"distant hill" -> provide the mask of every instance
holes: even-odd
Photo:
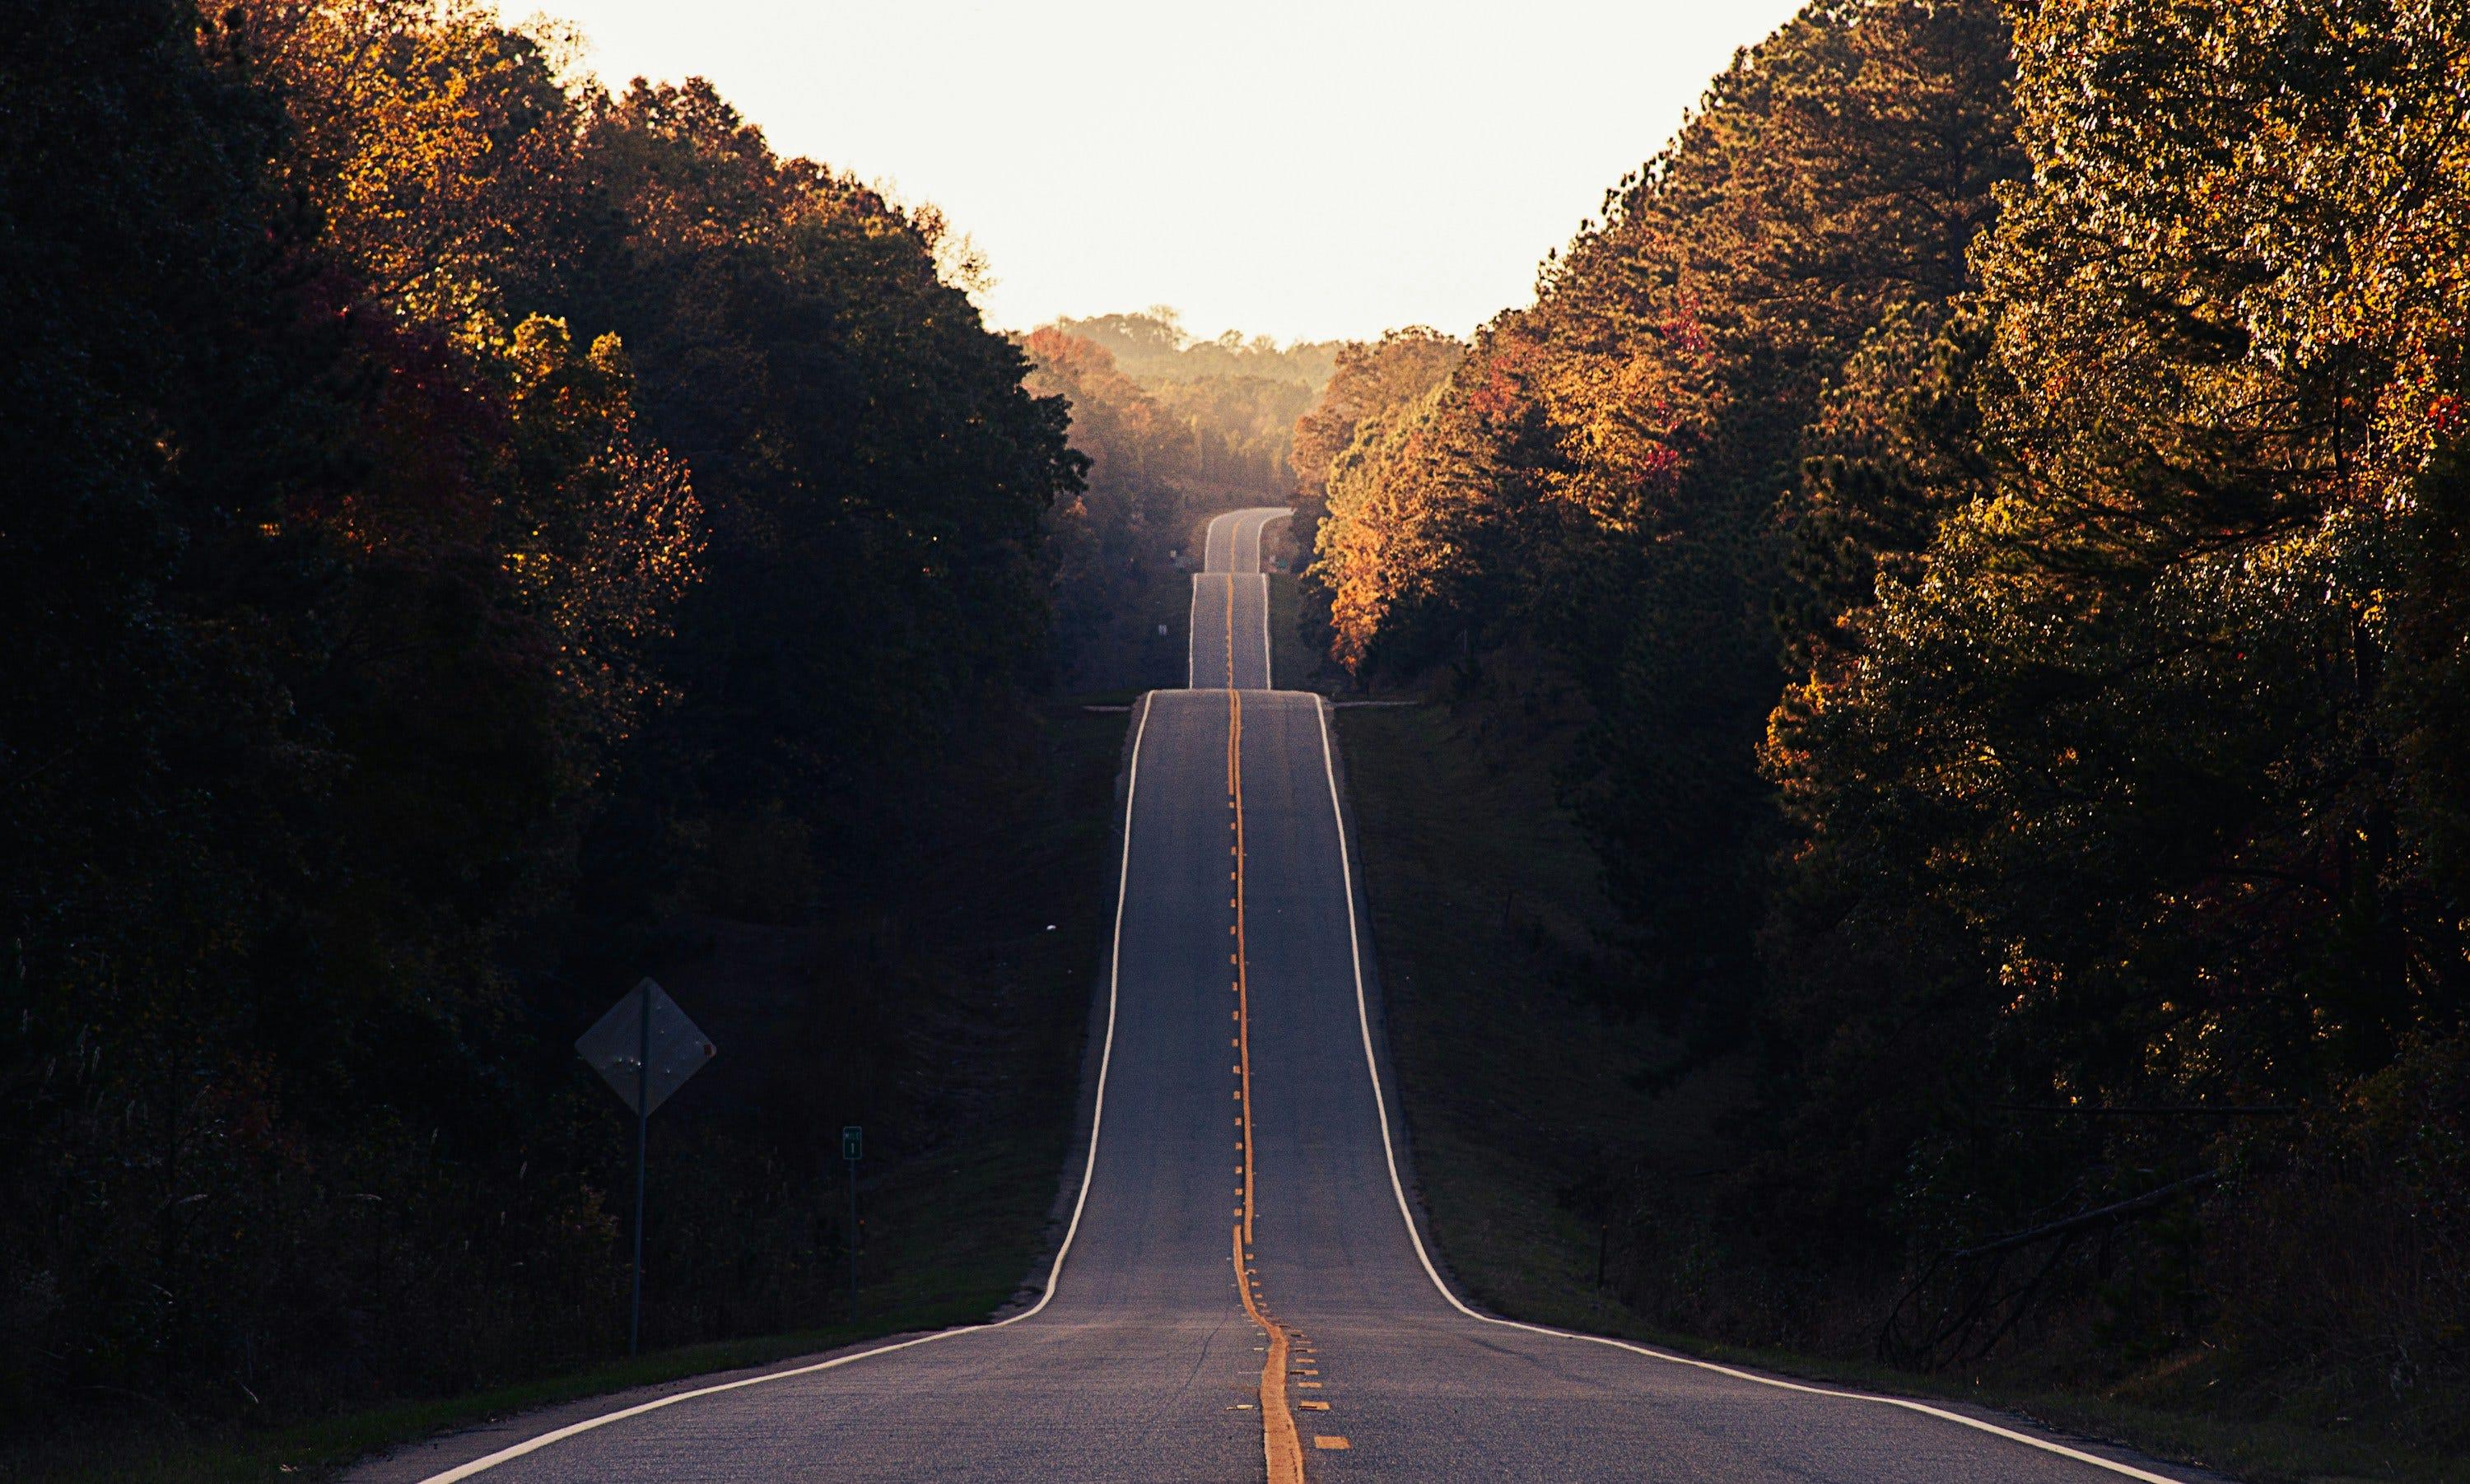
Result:
[[[1153,306],[1143,312],[1055,320],[1055,328],[1107,348],[1123,373],[1148,387],[1172,383],[1251,378],[1294,384],[1316,395],[1331,375],[1342,341],[1296,342],[1283,346],[1267,336],[1245,336],[1232,329],[1213,339],[1197,339],[1182,327],[1177,311],[1168,306]]]

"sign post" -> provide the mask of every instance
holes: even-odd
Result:
[[[629,1356],[639,1355],[643,1246],[649,1099],[651,994],[639,987],[635,997],[638,1003],[638,1044],[635,1107],[637,1121],[635,1200],[631,1273]]]
[[[848,1167],[850,1201],[850,1220],[848,1241],[850,1267],[851,1318],[855,1323],[858,1299],[858,1252],[859,1227],[857,1171],[862,1153],[863,1131],[861,1125],[845,1125],[842,1131],[842,1155]]]
[[[653,980],[646,978],[614,1005],[575,1044],[578,1053],[636,1113],[636,1177],[628,1354],[639,1354],[643,1258],[648,1116],[716,1055],[716,1048]]]

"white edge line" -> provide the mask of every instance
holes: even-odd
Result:
[[[590,1430],[694,1399],[826,1371],[861,1360],[964,1334],[1000,1329],[1037,1315],[1051,1302],[1081,1222],[1094,1171],[1116,1020],[1119,982],[1121,927],[1128,886],[1131,831],[1140,754],[1152,699],[1144,696],[1134,739],[1124,813],[1125,843],[1119,872],[1117,908],[1110,949],[1107,1022],[1084,1176],[1063,1239],[1048,1273],[1044,1290],[1036,1305],[1018,1314],[991,1323],[952,1328],[810,1365],[682,1392],[574,1423],[426,1478],[421,1484],[451,1484]]]
[[[1186,689],[1194,689],[1197,673],[1198,619],[1201,574],[1196,574],[1191,587],[1192,596],[1187,618],[1187,677]]]
[[[1261,629],[1263,666],[1263,689],[1274,690],[1273,662],[1270,647],[1270,628],[1269,619],[1270,592],[1267,573],[1259,574],[1262,619]]]
[[[1450,1306],[1470,1319],[1519,1331],[1608,1346],[1665,1362],[1693,1368],[1783,1390],[1896,1407],[1941,1419],[2151,1484],[2184,1484],[2179,1480],[1916,1401],[1794,1382],[1613,1338],[1494,1317],[1475,1310],[1454,1294],[1436,1270],[1421,1240],[1400,1179],[1368,1018],[1345,825],[1335,778],[1326,700],[1316,698],[1335,827],[1338,832],[1359,1024],[1393,1195],[1418,1260],[1433,1285]]]

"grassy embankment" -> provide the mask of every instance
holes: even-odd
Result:
[[[196,1428],[171,1418],[0,1451],[0,1479],[178,1484],[325,1476],[372,1451],[490,1418],[688,1376],[761,1364],[887,1334],[979,1321],[1016,1295],[1049,1249],[1051,1213],[1071,1135],[1091,975],[1100,960],[1113,848],[1113,790],[1126,717],[1083,707],[1129,701],[1128,694],[1071,697],[1049,706],[1042,733],[1045,795],[1006,823],[1024,837],[952,865],[948,909],[933,913],[936,979],[891,1016],[884,1029],[900,1039],[898,1080],[932,1085],[889,1101],[921,1127],[869,1130],[870,1148],[903,1151],[867,1164],[861,1304],[852,1322],[844,1304],[786,1332],[678,1347],[558,1372],[505,1379],[463,1395],[423,1397],[278,1428]],[[766,986],[756,1009],[721,1004],[734,962],[727,949],[716,960],[664,978],[725,1048],[752,1057],[768,1036],[795,1046],[805,1032],[784,1022],[807,1010]],[[669,1194],[690,1185],[696,1172],[671,1160]],[[711,1101],[736,1096],[714,1063]],[[837,1187],[820,1193],[832,1210],[844,1196]],[[664,1130],[654,1128],[655,1180]],[[764,931],[738,928],[721,936],[737,940]],[[681,1125],[671,1148],[692,1140]]]
[[[2201,1399],[2153,1398],[2149,1389],[1907,1375],[1852,1359],[1727,1346],[1661,1332],[1596,1285],[1604,1230],[1588,1214],[1589,1195],[1608,1168],[1681,1183],[1727,1159],[1722,1116],[1743,1097],[1740,1078],[1713,1073],[1656,1100],[1630,1083],[1631,1076],[1667,1052],[1650,1028],[1608,1018],[1585,988],[1601,912],[1592,854],[1553,794],[1536,739],[1483,733],[1484,723],[1435,704],[1405,708],[1344,708],[1339,713],[1405,1117],[1439,1257],[1470,1296],[1503,1315],[1645,1340],[1800,1376],[2011,1408],[2061,1428],[2265,1481],[2470,1480],[2470,1466],[2203,1409]]]
[[[1277,572],[1270,576],[1270,616],[1272,685],[1279,689],[1329,689],[1317,656],[1304,643],[1296,631],[1298,597],[1295,576]]]

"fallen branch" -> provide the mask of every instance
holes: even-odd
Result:
[[[2219,1182],[2225,1172],[2215,1169],[2177,1181],[2132,1198],[2077,1214],[2051,1223],[2003,1237],[1971,1248],[1947,1250],[1943,1256],[1957,1261],[1966,1261],[2012,1249],[2118,1219],[2161,1205],[2179,1194]]]
[[[1899,1298],[1877,1331],[1876,1353],[1891,1363],[1931,1370],[1985,1355],[2016,1327],[2049,1278],[2081,1237],[2091,1230],[2108,1228],[2225,1178],[2224,1171],[2213,1169],[2136,1195],[1965,1248],[1941,1249]],[[2048,1254],[2020,1285],[2001,1288],[2010,1257],[2020,1249],[2050,1242]],[[1944,1271],[1967,1267],[1985,1258],[1988,1264],[1968,1273],[1949,1273],[1953,1287],[1936,1307],[1937,1318],[1929,1317],[1930,1302],[1924,1297]],[[1924,1335],[1908,1343],[1901,1334],[1908,1318]],[[1994,1320],[1987,1337],[1976,1343],[1969,1337]]]

